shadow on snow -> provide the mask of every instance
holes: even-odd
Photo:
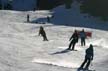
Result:
[[[56,52],[51,54],[51,55],[60,54],[66,53],[71,51],[72,50],[64,49],[66,50],[58,51]]]

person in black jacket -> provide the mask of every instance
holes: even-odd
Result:
[[[69,50],[71,49],[71,45],[72,47],[72,51],[73,49],[74,51],[75,45],[78,41],[79,36],[78,35],[77,30],[75,30],[69,41],[71,41],[69,45],[68,51]]]
[[[86,49],[86,55],[85,55],[85,59],[81,66],[80,66],[80,69],[85,69],[85,70],[88,70],[89,69],[89,66],[92,60],[93,60],[93,57],[94,57],[94,50],[93,50],[93,45],[91,43],[88,49]],[[83,68],[84,66],[85,65],[85,68]],[[86,65],[85,64],[86,64]]]
[[[31,15],[27,14],[27,22],[30,22],[30,16]]]
[[[43,41],[48,41],[48,40],[44,29],[41,25],[39,31],[39,37],[41,35],[43,37]]]

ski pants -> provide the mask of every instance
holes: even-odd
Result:
[[[84,66],[85,65],[85,68],[88,69],[91,62],[91,59],[90,58],[85,58],[84,62],[82,63],[81,68],[83,68]],[[85,64],[86,64],[86,65]]]

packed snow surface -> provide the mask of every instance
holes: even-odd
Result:
[[[71,16],[66,19],[68,17],[64,17],[69,13],[62,14],[64,13],[62,11],[60,15],[59,12],[54,10],[53,14],[51,11],[33,11],[35,12],[30,11],[26,12],[11,11],[5,10],[7,11],[1,10],[0,13],[0,71],[77,71],[77,68],[80,66],[84,59],[85,51],[89,46],[91,44],[95,45],[94,46],[94,59],[90,67],[91,69],[95,69],[97,71],[108,71],[108,27],[106,22],[104,23],[100,23],[96,22],[95,25],[95,27],[87,27],[83,25],[81,27],[82,22],[87,24],[90,25],[86,19],[80,20],[80,22],[76,20],[70,20],[68,24],[68,26],[65,26],[67,21],[64,20],[69,20]],[[88,37],[86,40],[86,46],[82,47],[81,47],[80,43],[80,39],[75,48],[75,49],[79,51],[65,51],[66,48],[67,50],[69,43],[69,39],[74,31],[75,29],[80,30],[81,30],[84,28],[86,32],[87,31],[92,32],[92,37]],[[44,26],[44,28],[47,34],[49,41],[42,41],[42,37],[38,36],[39,27],[41,26]],[[47,16],[50,16],[55,13],[55,17],[53,18],[51,23],[47,23],[46,19]],[[30,21],[33,21],[29,23],[26,22],[26,16],[29,12],[30,16]],[[72,16],[77,17],[79,17],[77,20],[82,19],[79,16],[80,14],[77,16],[76,16],[72,14]],[[41,21],[38,20],[41,19],[42,19],[42,23],[43,22],[46,22],[46,24],[40,24]],[[62,18],[61,22],[59,19],[59,26],[58,23],[57,25],[59,17]],[[59,9],[64,9],[63,11],[65,11],[65,10],[64,7],[63,7]],[[75,25],[72,23],[77,23],[77,25]],[[92,26],[95,23],[91,23]],[[37,21],[39,21],[40,22],[34,23]],[[63,17],[61,16],[66,15]],[[56,17],[56,16],[60,16],[58,17]]]

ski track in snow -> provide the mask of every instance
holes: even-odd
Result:
[[[52,61],[49,61],[41,59],[35,59],[31,62],[36,62],[37,63],[50,65],[63,67],[70,68],[78,68],[78,65],[80,64],[75,63],[71,63],[66,61],[62,61],[62,60],[54,62],[55,61],[50,62]]]

